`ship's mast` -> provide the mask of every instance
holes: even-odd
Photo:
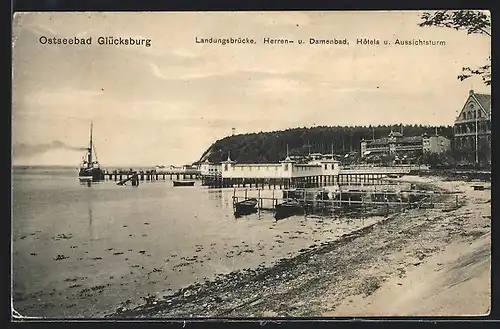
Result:
[[[90,133],[90,143],[88,149],[88,162],[87,166],[90,167],[92,166],[92,146],[93,148],[92,133],[93,123],[91,120]]]

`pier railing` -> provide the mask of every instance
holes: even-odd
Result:
[[[368,168],[377,170],[377,168],[403,168],[411,170],[422,171],[429,170],[430,166],[426,164],[393,164],[389,166],[386,166],[378,164],[354,164],[352,165],[348,165],[342,166],[342,168],[349,169],[366,169]]]
[[[341,168],[339,174],[409,174],[413,170],[409,167],[349,167],[345,168]]]

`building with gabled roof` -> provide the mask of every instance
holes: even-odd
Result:
[[[432,136],[425,134],[418,136],[405,136],[401,133],[391,131],[387,137],[371,140],[367,140],[363,139],[360,144],[361,153],[361,157],[377,154],[388,154],[398,156],[411,155],[409,154],[419,155],[426,153],[441,153],[451,149],[451,141],[443,136],[436,135]]]
[[[467,98],[454,123],[454,149],[460,153],[462,160],[467,160],[472,162],[491,163],[491,94],[476,93],[471,89]]]

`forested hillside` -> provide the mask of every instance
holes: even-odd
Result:
[[[241,163],[248,162],[256,163],[269,162],[278,162],[286,157],[286,149],[288,145],[290,155],[306,155],[310,153],[331,153],[333,144],[335,154],[343,154],[353,151],[359,151],[362,138],[368,139],[386,137],[391,130],[403,132],[404,136],[416,136],[425,133],[434,135],[437,129],[438,134],[451,139],[453,135],[453,127],[448,126],[398,125],[384,126],[362,126],[348,127],[340,126],[330,127],[296,128],[279,131],[244,134],[229,136],[217,141],[208,148],[198,161],[203,161],[208,158],[211,162],[218,162],[226,159],[230,150],[231,159]]]

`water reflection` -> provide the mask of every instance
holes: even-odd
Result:
[[[208,190],[207,193],[209,200],[219,201],[223,200],[222,199],[223,194],[221,189],[217,189],[219,190]],[[221,203],[220,201],[219,203]]]
[[[81,186],[86,185],[87,187],[91,187],[92,185],[92,181],[90,180],[80,180],[79,182]]]
[[[93,224],[92,211],[92,207],[90,201],[88,203],[88,218],[89,236],[89,240],[92,241],[93,239]]]
[[[87,190],[86,194],[85,192],[85,197],[87,206],[88,220],[88,226],[89,240],[91,243],[94,238],[93,233],[93,221],[92,210],[93,190]],[[92,187],[92,182],[90,180],[81,183],[88,187]]]

